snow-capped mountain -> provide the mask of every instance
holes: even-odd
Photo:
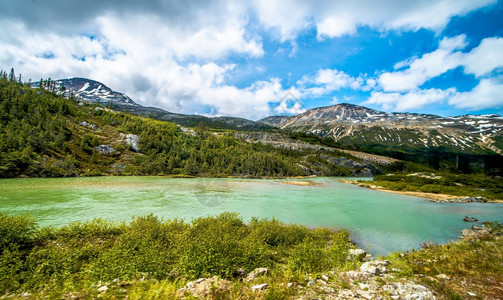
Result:
[[[274,127],[296,132],[302,132],[331,137],[344,144],[375,144],[391,146],[424,147],[442,147],[449,150],[473,153],[479,153],[489,150],[503,155],[503,117],[496,115],[468,115],[452,117],[443,117],[434,115],[407,113],[391,113],[383,112],[361,106],[349,104],[340,104],[332,106],[315,108],[298,115],[290,117],[274,116],[263,119],[259,121]]]
[[[84,78],[71,78],[69,79],[65,79],[55,80],[49,83],[49,86],[45,87],[46,89],[53,90],[59,94],[63,94],[68,97],[72,92],[77,100],[89,103],[98,103],[106,105],[111,102],[114,103],[128,105],[137,105],[133,100],[126,95],[122,93],[114,91],[102,83],[92,80]],[[39,86],[39,82],[37,82],[32,84],[32,86]]]
[[[273,128],[262,123],[241,118],[229,117],[215,117],[211,118],[198,115],[191,115],[174,113],[166,111],[160,108],[143,106],[134,102],[131,98],[122,93],[114,91],[102,83],[85,78],[72,78],[49,81],[42,81],[42,86],[47,90],[51,91],[69,98],[73,94],[76,100],[88,103],[98,103],[105,106],[112,103],[114,110],[122,111],[137,115],[165,121],[170,121],[185,126],[192,127],[202,123],[212,128],[240,130],[251,131],[249,130],[258,131],[269,130]],[[34,87],[40,87],[40,81],[30,84]]]

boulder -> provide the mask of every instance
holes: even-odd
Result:
[[[364,259],[367,254],[363,249],[350,249],[348,252],[347,260],[352,261],[354,260],[361,261]]]
[[[476,222],[479,220],[473,217],[464,216],[463,221],[466,222]]]
[[[140,138],[138,135],[130,134],[125,134],[121,133],[120,136],[120,138],[124,140],[127,145],[131,147],[134,151],[139,152],[139,142]]]
[[[88,127],[92,129],[94,131],[98,130],[100,128],[96,125],[92,124],[85,121],[81,121],[80,123],[79,121],[79,125],[86,127]]]
[[[257,268],[255,269],[247,275],[245,281],[250,282],[254,280],[258,277],[265,275],[268,273],[268,269],[266,268]]]
[[[230,281],[218,278],[219,277],[215,276],[211,278],[201,278],[194,281],[188,282],[185,287],[179,290],[180,292],[184,293],[188,292],[197,297],[206,298],[212,293],[216,292],[219,293],[223,293],[230,290],[232,285]]]
[[[375,260],[377,261],[366,262],[361,266],[359,270],[362,272],[371,274],[375,275],[379,275],[386,272],[387,271],[386,266],[390,264],[390,262],[385,260]]]

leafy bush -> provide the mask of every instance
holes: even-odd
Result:
[[[7,216],[0,214],[0,254],[7,249],[16,249],[23,248],[27,247],[30,242],[32,242],[36,232],[37,226],[35,221],[27,217],[11,216]]]
[[[23,290],[36,292],[44,289],[66,291],[83,290],[98,282],[111,282],[115,280],[134,280],[144,278],[175,281],[184,278],[210,277],[216,275],[226,278],[234,278],[240,269],[249,272],[258,267],[264,267],[295,271],[319,272],[342,267],[350,245],[346,231],[333,232],[327,229],[310,229],[297,225],[286,225],[276,220],[254,219],[247,225],[237,214],[224,213],[217,216],[198,218],[189,223],[178,220],[162,221],[152,215],[134,218],[130,224],[110,222],[98,219],[93,221],[76,223],[60,228],[47,228],[37,229],[35,221],[27,218],[0,216],[1,249],[0,262],[0,293]]]

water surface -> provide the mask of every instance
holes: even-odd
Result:
[[[346,228],[350,230],[352,239],[363,248],[375,254],[387,254],[393,251],[404,251],[420,247],[421,242],[429,241],[443,243],[458,238],[461,230],[472,225],[462,221],[464,215],[477,217],[480,221],[503,221],[503,204],[488,203],[448,204],[429,202],[420,198],[371,190],[339,182],[339,178],[319,178],[305,179],[316,184],[311,186],[284,185],[283,180],[211,179],[206,178],[182,179],[159,177],[95,177],[91,178],[25,179],[0,179],[0,213],[11,215],[28,215],[36,218],[41,226],[61,226],[77,221],[89,220],[95,218],[130,221],[132,217],[153,214],[165,219],[181,218],[188,221],[196,217],[218,214],[225,211],[237,212],[246,220],[255,217],[275,218],[288,223],[298,223],[313,227]]]

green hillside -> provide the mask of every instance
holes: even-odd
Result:
[[[194,127],[194,130],[186,130],[172,123],[134,116],[129,114],[108,109],[96,105],[79,103],[40,88],[34,88],[10,81],[4,76],[0,81],[0,177],[16,177],[20,176],[47,177],[118,174],[125,175],[172,175],[205,176],[280,177],[309,175],[315,172],[321,175],[351,175],[351,169],[319,158],[349,156],[336,151],[294,150],[284,149],[258,143],[248,143],[243,140],[232,137],[233,131],[214,132],[203,125]],[[125,142],[125,136],[129,134],[139,137],[138,152]]]

